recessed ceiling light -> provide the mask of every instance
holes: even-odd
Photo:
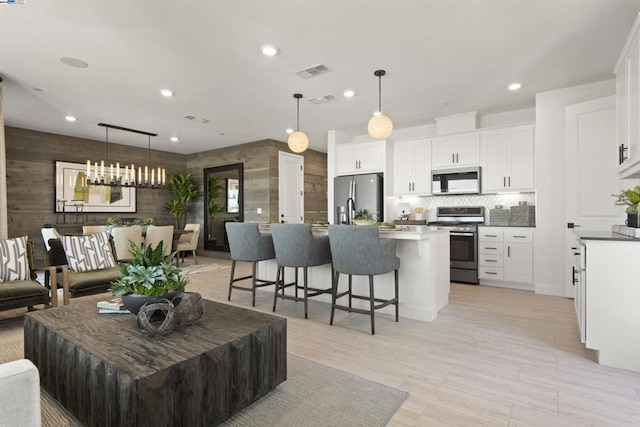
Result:
[[[519,83],[516,82],[511,84],[508,87],[509,90],[514,91],[520,89],[522,85]]]
[[[287,134],[291,134],[295,131],[293,129],[289,128],[287,130],[286,128],[286,132]]]
[[[278,54],[279,50],[278,48],[272,45],[262,45],[261,48],[262,53],[267,56],[274,56]]]
[[[175,142],[173,143],[179,142],[179,138],[177,137],[172,137],[170,138],[171,142]]]
[[[352,90],[345,90],[343,93],[344,97],[349,98],[353,97],[355,94],[356,93]]]
[[[66,65],[77,68],[86,68],[89,66],[87,62],[81,60],[76,58],[75,58],[64,57],[59,60]]]
[[[70,122],[75,122],[76,120],[76,118],[72,116],[66,116],[65,119],[66,120]]]
[[[168,97],[170,97],[174,95],[174,92],[168,89],[163,89],[159,91],[163,96]]]

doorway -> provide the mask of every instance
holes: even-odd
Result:
[[[279,183],[279,222],[284,223],[304,223],[304,157],[280,151],[278,159]]]

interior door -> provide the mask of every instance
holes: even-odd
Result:
[[[289,223],[304,223],[304,157],[284,152],[279,152],[279,221]]]
[[[623,220],[623,209],[614,205],[615,200],[612,194],[618,193],[620,186],[616,168],[617,160],[615,95],[565,107],[565,114],[565,217],[567,224],[572,223],[583,229],[598,231],[610,231],[613,224],[620,224]],[[572,228],[565,231],[565,276],[565,297],[575,297],[571,271],[573,256],[571,249],[575,240]]]

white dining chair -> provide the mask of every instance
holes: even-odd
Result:
[[[118,261],[126,261],[131,260],[133,256],[130,251],[130,246],[132,242],[139,247],[141,247],[142,241],[142,226],[128,226],[126,227],[113,227],[111,230],[111,235],[113,236],[114,244],[116,251],[116,256]]]
[[[165,255],[166,256],[170,255],[172,250],[174,225],[164,226],[160,226],[148,225],[144,241],[144,249],[151,247],[155,249],[162,240],[163,244],[163,247]]]
[[[195,264],[197,263],[196,251],[199,237],[200,229],[200,224],[195,224],[186,224],[184,229],[192,233],[186,233],[181,235],[177,243],[176,248],[180,257],[181,257],[182,263],[184,263],[184,251],[192,251],[193,256]]]

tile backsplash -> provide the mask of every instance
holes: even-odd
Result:
[[[437,207],[485,206],[485,217],[489,222],[489,210],[494,208],[498,205],[502,205],[503,209],[508,209],[512,206],[516,206],[521,202],[526,202],[527,205],[535,205],[536,194],[533,191],[528,193],[499,194],[477,195],[435,196],[429,197],[391,197],[387,199],[387,220],[397,219],[400,214],[398,207],[398,203],[409,203],[411,208],[411,219],[415,217],[414,210],[417,207],[422,207],[427,209],[426,216],[427,221],[436,221],[437,211]]]

